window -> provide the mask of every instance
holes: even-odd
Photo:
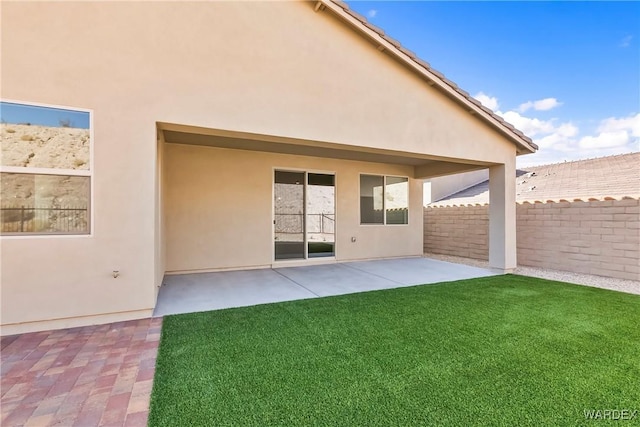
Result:
[[[1,161],[0,168],[0,235],[50,234],[90,234],[91,168],[91,147],[90,112],[9,102],[0,102]]]
[[[360,175],[360,202],[361,224],[384,224],[384,176]]]
[[[404,177],[383,176],[371,175],[360,175],[360,208],[361,224],[408,224],[408,178]]]
[[[384,201],[386,220],[386,224],[408,224],[408,178],[398,177],[385,177],[385,196]]]

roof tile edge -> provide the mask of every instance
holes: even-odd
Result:
[[[427,62],[420,59],[411,51],[403,47],[401,43],[394,39],[386,35],[382,29],[369,22],[365,17],[350,9],[349,5],[341,0],[319,0],[325,3],[329,2],[339,7],[367,28],[375,32],[383,39],[398,49],[399,52],[407,56],[409,60],[415,63],[440,79],[441,83],[448,86],[465,99],[477,107],[479,107],[494,120],[507,128],[507,130],[514,134],[516,138],[521,140],[535,151],[540,147],[532,141],[532,139],[516,128],[494,112],[480,103],[465,91],[459,88],[457,84],[447,78],[440,72],[431,67]]]
[[[590,161],[600,161],[604,159],[612,159],[620,157],[632,155],[636,155],[640,153],[640,151],[635,151],[631,152],[614,154],[602,156],[583,158],[585,159],[576,159],[572,160],[558,161],[551,163],[546,163],[520,167],[518,169],[526,171],[529,169],[551,167],[568,164],[575,163]]]
[[[617,201],[626,200],[640,200],[640,193],[639,195],[627,196],[607,196],[585,197],[575,198],[570,200],[566,198],[559,198],[542,200],[540,199],[535,199],[516,201],[517,205],[553,204],[557,203],[592,202]],[[490,203],[444,203],[434,202],[433,204],[429,204],[423,207],[426,208],[433,208],[466,207],[475,207],[488,206]]]

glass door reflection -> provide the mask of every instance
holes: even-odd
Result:
[[[275,260],[300,259],[305,259],[305,228],[304,224],[305,218],[304,213],[305,201],[305,172],[275,171],[274,184],[274,232]]]
[[[306,204],[306,229],[308,258],[335,256],[335,175],[308,173],[307,177]]]

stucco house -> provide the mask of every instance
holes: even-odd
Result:
[[[165,273],[211,271],[422,255],[423,249],[422,179],[489,167],[491,196],[490,227],[490,266],[506,272],[516,266],[515,225],[515,156],[534,152],[537,147],[524,135],[339,1],[324,0],[310,2],[7,2],[2,4],[2,182],[3,226],[1,238],[2,335],[146,317],[151,314]]]

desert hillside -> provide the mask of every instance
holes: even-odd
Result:
[[[85,129],[18,124],[8,124],[0,123],[2,166],[10,166],[88,170],[90,154],[90,131]]]
[[[0,219],[2,232],[88,232],[90,191],[90,177],[77,176],[12,173],[2,173],[0,177]],[[87,170],[90,166],[90,135],[88,129],[9,124],[2,123],[0,127],[1,131],[1,162],[2,166]]]

